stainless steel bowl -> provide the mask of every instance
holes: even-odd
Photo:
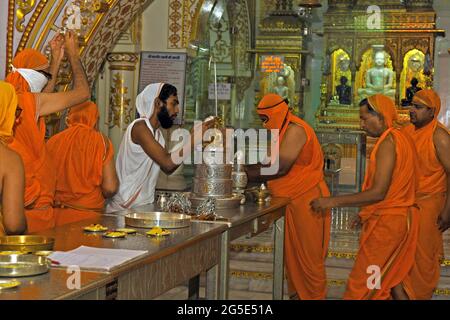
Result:
[[[154,227],[158,227],[170,229],[182,228],[189,227],[190,223],[191,217],[187,215],[173,213],[161,212],[145,212],[141,213],[133,213],[125,215],[125,222],[127,226],[150,229]]]
[[[10,236],[0,237],[0,251],[12,251],[31,252],[53,250],[55,240],[52,238],[42,236],[30,235],[23,235],[21,236]]]
[[[33,255],[6,255],[4,256],[0,256],[0,277],[23,277],[34,276],[46,273],[50,270],[51,262],[45,257]]]

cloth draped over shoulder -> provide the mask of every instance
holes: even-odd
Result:
[[[15,118],[15,113],[18,101],[17,95],[16,95],[14,87],[10,84],[4,81],[0,81],[0,143],[7,144],[8,140],[12,137],[13,133],[13,129]],[[2,212],[2,206],[0,201],[0,236],[4,236],[6,233],[4,229],[3,223]]]
[[[14,86],[18,95],[19,105],[22,110],[18,124],[15,129],[13,141],[9,144],[10,148],[19,153],[23,160],[25,172],[25,199],[24,199],[29,232],[34,232],[53,227],[55,222],[54,215],[52,207],[56,183],[56,176],[54,171],[51,157],[49,157],[45,143],[45,122],[43,118],[39,116],[39,103],[38,96],[29,92],[30,88],[25,78],[18,72],[11,72],[5,79]],[[38,51],[31,49],[25,49],[16,56],[13,61],[14,68],[26,68],[36,70],[43,70],[48,68],[48,61],[46,57]]]
[[[344,296],[345,299],[391,299],[391,289],[404,282],[413,265],[418,237],[418,210],[415,206],[415,193],[417,182],[417,171],[415,160],[417,156],[411,139],[394,127],[397,113],[394,103],[390,98],[380,95],[369,97],[369,103],[378,113],[382,115],[388,128],[379,139],[374,148],[371,155],[363,187],[363,191],[369,190],[373,185],[377,166],[376,158],[380,145],[387,139],[393,139],[395,144],[396,160],[390,186],[385,199],[375,204],[363,207],[360,214],[363,224],[363,228],[360,238],[360,248],[352,271],[347,284],[347,290]],[[381,280],[380,289],[375,286],[369,289],[368,282],[368,269],[372,266],[379,266],[381,273]]]
[[[414,96],[413,101],[414,104],[425,106],[434,110],[434,119],[427,125],[418,129],[412,124],[405,128],[404,132],[412,138],[418,154],[419,172],[420,176],[419,181],[419,185],[416,194],[416,200],[421,212],[420,217],[419,239],[418,244],[415,264],[406,281],[406,285],[412,294],[411,299],[427,300],[431,299],[440,279],[441,266],[440,262],[444,254],[442,233],[439,230],[436,223],[438,218],[445,206],[447,191],[447,176],[444,168],[437,156],[434,141],[434,134],[437,128],[442,128],[448,132],[447,128],[437,120],[441,107],[441,99],[435,91],[427,89],[419,92]]]
[[[131,123],[126,130],[119,149],[116,162],[116,169],[120,184],[118,192],[113,198],[108,201],[106,211],[111,212],[118,211],[143,205],[149,204],[154,202],[155,189],[161,167],[152,159],[147,155],[141,146],[134,143],[131,135],[134,125],[138,122],[144,122],[158,143],[163,147],[166,145],[162,134],[160,130],[152,127],[149,119],[154,114],[155,100],[158,98],[164,83],[157,83],[148,85],[139,95],[136,100],[136,107],[140,117]]]
[[[27,48],[18,53],[15,57],[12,62],[12,66],[16,69],[22,68],[26,69],[39,70],[44,70],[49,67],[48,58],[40,52],[34,49]],[[6,77],[6,81],[14,85],[17,93],[29,92],[30,88],[26,79],[18,72],[11,71]]]
[[[18,103],[18,99],[14,87],[10,84],[4,81],[0,81],[0,137],[7,138],[12,137],[13,133],[13,127],[14,125],[16,108]]]
[[[280,130],[278,147],[283,139],[289,124],[295,124],[303,128],[307,136],[307,140],[298,158],[289,173],[284,177],[268,182],[276,196],[279,192],[286,196],[293,198],[307,192],[319,184],[324,178],[323,169],[324,161],[323,152],[320,144],[314,131],[306,122],[289,112],[289,108],[285,101],[279,96],[275,94],[269,94],[262,99],[257,110],[258,114],[268,116],[269,120],[266,126],[267,129],[276,129]]]
[[[268,182],[269,188],[274,196],[289,197],[291,201],[287,208],[286,219],[285,259],[290,289],[296,292],[299,298],[304,300],[319,299],[325,299],[327,290],[325,267],[325,261],[328,249],[331,223],[331,217],[330,212],[320,215],[315,214],[310,207],[310,202],[316,198],[330,196],[329,191],[324,181],[323,168],[324,161],[321,146],[313,129],[305,122],[291,113],[287,104],[281,97],[275,94],[269,94],[264,97],[259,104],[257,111],[259,115],[263,115],[268,118],[264,127],[273,130],[279,130],[279,139],[275,144],[278,148],[282,143],[290,123],[302,127],[306,135],[306,142],[294,164],[286,176]],[[273,156],[274,150],[272,150],[272,161],[275,161]]]
[[[57,177],[55,200],[56,205],[60,204],[78,207],[88,210],[102,210],[105,202],[101,188],[103,172],[103,165],[112,160],[114,153],[113,147],[111,141],[95,129],[99,116],[98,109],[95,103],[88,101],[70,109],[67,119],[68,128],[52,137],[47,143],[48,150],[51,156],[54,160],[55,169]]]

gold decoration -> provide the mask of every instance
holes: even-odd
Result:
[[[196,29],[195,26],[199,13],[199,12],[204,0],[169,0],[169,26],[168,47],[170,48],[177,49],[186,48],[189,41]]]
[[[8,72],[13,59],[13,44],[14,22],[14,0],[9,0],[8,7],[8,18],[7,39],[7,55],[5,73],[7,74]]]
[[[406,90],[410,85],[412,78],[416,78],[419,82],[418,86],[424,89],[430,89],[428,84],[432,82],[431,78],[423,74],[423,70],[425,58],[425,54],[419,50],[413,49],[406,54],[404,58],[403,65],[403,70],[401,75],[400,86],[400,96],[402,99],[406,97]]]
[[[111,128],[115,126],[124,129],[131,123],[133,117],[132,112],[132,108],[130,108],[130,103],[131,99],[127,98],[128,92],[128,88],[124,86],[124,81],[121,73],[115,73],[113,79],[113,85],[110,89],[110,102],[109,100],[110,108],[108,121]]]
[[[17,20],[16,21],[16,28],[19,32],[23,32],[24,31],[24,27],[23,23],[25,19],[25,16],[32,11],[35,5],[35,0],[18,0],[17,3],[18,8],[16,11]]]

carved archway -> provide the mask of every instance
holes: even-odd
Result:
[[[86,12],[89,16],[84,27],[83,33],[80,37],[81,47],[81,56],[90,83],[92,83],[106,58],[106,54],[113,46],[122,32],[132,23],[136,14],[154,1],[152,0],[93,0],[88,2],[90,6]],[[57,29],[62,27],[63,20],[67,18],[67,8],[80,0],[56,0],[22,1],[9,0],[8,7],[8,19],[6,65],[7,71],[14,55],[25,48],[34,48],[41,51],[45,51],[45,46],[55,33]]]

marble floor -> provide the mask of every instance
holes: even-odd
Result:
[[[272,274],[273,248],[272,244],[273,230],[269,230],[251,239],[244,237],[237,240],[232,243],[230,255],[230,269],[231,275],[229,298],[235,300],[270,300],[272,289]],[[328,299],[341,299],[345,289],[346,281],[353,265],[354,259],[358,249],[358,242],[359,232],[349,228],[350,223],[357,213],[354,209],[339,209],[333,211],[332,230],[328,257],[326,262],[328,283]],[[443,263],[440,283],[433,299],[444,300],[450,300],[450,231],[444,235],[444,246],[446,259]],[[157,299],[185,299],[187,295],[187,289],[185,285],[172,290]],[[202,288],[201,297],[205,294]]]

